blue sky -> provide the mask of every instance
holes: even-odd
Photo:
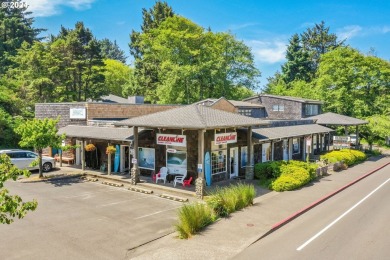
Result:
[[[285,51],[289,38],[295,33],[302,33],[305,29],[323,21],[329,26],[332,33],[336,33],[340,39],[346,39],[346,43],[366,54],[373,47],[376,55],[386,60],[390,60],[390,1],[386,0],[314,1],[240,0],[167,0],[168,4],[173,7],[174,12],[187,18],[205,28],[211,27],[212,31],[229,31],[252,48],[256,63],[262,74],[260,81],[260,87],[267,83],[266,78],[273,75],[285,61]],[[142,20],[142,8],[151,8],[154,4],[155,0],[118,0],[114,1],[106,0],[24,0],[29,5],[35,19],[35,27],[49,29],[43,35],[58,34],[61,25],[72,29],[77,21],[83,21],[98,39],[106,38],[117,41],[118,45],[130,56],[128,46],[131,30],[139,31]],[[132,62],[131,57],[127,61]]]

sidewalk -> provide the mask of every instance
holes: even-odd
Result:
[[[390,156],[382,157],[371,158],[364,163],[322,178],[315,182],[299,190],[279,193],[277,192],[270,192],[260,196],[255,199],[255,205],[235,213],[228,219],[222,219],[206,228],[204,231],[188,240],[182,240],[177,238],[175,233],[129,251],[128,256],[132,259],[229,259],[233,257],[271,229],[273,225],[279,222],[316,201],[364,175],[369,172],[387,163],[390,163]]]

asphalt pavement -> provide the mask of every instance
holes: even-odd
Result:
[[[260,255],[265,259],[365,259],[387,259],[390,253],[389,244],[390,228],[388,221],[390,214],[390,204],[387,200],[390,196],[390,164],[388,166],[380,170],[332,197],[261,240],[253,244],[238,255],[233,259],[256,259]]]
[[[390,157],[374,157],[363,163],[350,168],[346,170],[323,177],[307,186],[295,191],[283,192],[271,192],[256,198],[254,206],[245,209],[233,214],[227,219],[222,219],[206,228],[204,231],[188,240],[181,240],[176,237],[176,234],[172,234],[129,252],[127,259],[233,259],[238,254],[271,230],[276,224],[280,225],[281,222],[298,212],[324,197],[330,194],[383,165],[390,163]],[[261,258],[260,254],[257,259]]]

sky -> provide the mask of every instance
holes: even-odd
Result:
[[[326,0],[321,1],[309,0],[302,1],[298,0],[202,0],[166,0],[176,14],[186,17],[204,28],[210,27],[214,32],[230,32],[252,49],[256,65],[261,72],[259,90],[267,83],[267,78],[274,75],[285,61],[285,53],[288,42],[293,34],[299,34],[324,20],[326,26],[330,27],[330,32],[336,34],[340,40],[345,39],[347,44],[365,54],[373,50],[375,55],[386,60],[390,60],[390,1],[386,0]],[[133,64],[128,45],[130,41],[129,35],[132,30],[139,31],[142,21],[142,8],[150,9],[154,4],[156,0],[22,0],[27,3],[35,18],[34,27],[48,29],[40,36],[46,36],[52,34],[58,34],[61,26],[72,29],[77,21],[82,21],[93,33],[97,39],[107,38],[116,42],[125,53],[129,56],[128,63]]]

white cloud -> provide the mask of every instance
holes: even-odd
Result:
[[[34,17],[43,17],[52,16],[61,13],[61,7],[64,6],[70,7],[76,10],[83,10],[91,8],[91,4],[97,0],[25,0],[25,1],[28,5],[28,11],[32,11]]]
[[[238,30],[243,29],[249,27],[255,26],[259,24],[257,23],[245,23],[243,24],[234,24],[229,26],[229,30],[235,31]]]
[[[348,25],[350,26],[346,26],[338,30],[337,29],[337,34],[338,38],[342,40],[346,39],[350,39],[357,36],[362,32],[363,28],[357,25]]]
[[[274,64],[282,61],[285,60],[285,53],[287,46],[286,48],[287,43],[279,40],[265,41],[251,40],[249,41],[245,41],[248,46],[250,46],[257,62],[262,63]]]

